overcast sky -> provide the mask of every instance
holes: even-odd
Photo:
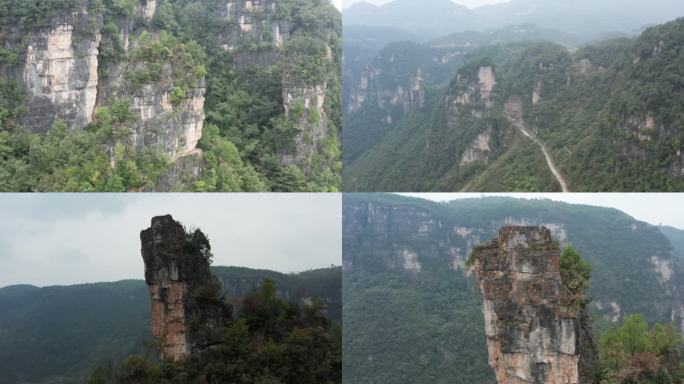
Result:
[[[511,0],[454,0],[455,3],[466,6],[466,7],[473,8],[484,5],[494,4],[509,1]],[[350,6],[355,3],[364,2],[380,5],[391,1],[393,0],[332,0],[340,10],[342,5],[346,8]],[[422,1],[420,0],[414,0],[417,1]]]
[[[56,285],[144,278],[144,266],[140,252],[139,231],[149,227],[152,216],[170,213],[187,228],[199,227],[209,236],[214,254],[214,265],[241,266],[274,270],[282,272],[295,272],[341,264],[341,198],[339,194],[152,194],[147,195],[75,194],[36,194],[28,195],[0,194],[0,287],[16,284]]]
[[[487,196],[507,196],[519,198],[533,199],[543,198],[570,203],[616,208],[639,220],[655,225],[665,225],[674,227],[684,230],[684,194],[653,193],[649,194],[596,193],[548,194],[539,193],[525,194],[501,193],[503,194],[483,194]],[[457,194],[403,194],[410,196],[418,197],[435,201],[446,201],[464,198],[472,198],[484,196],[480,193],[461,193]]]

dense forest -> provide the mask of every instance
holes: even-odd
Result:
[[[145,281],[131,280],[118,282],[40,288],[27,285],[0,288],[0,359],[1,383],[31,382],[40,383],[84,383],[98,366],[114,368],[129,355],[139,355],[155,364],[150,332],[150,297]],[[239,308],[245,296],[259,287],[265,279],[275,282],[278,297],[288,301],[277,305],[295,312],[305,298],[319,297],[327,309],[332,332],[341,321],[341,267],[308,271],[297,274],[284,274],[272,271],[220,266],[212,268],[212,272],[222,283],[225,298]],[[288,322],[287,327],[296,326]],[[136,357],[128,363],[136,362]]]
[[[678,191],[684,189],[682,150],[683,131],[681,78],[684,20],[679,20],[647,29],[638,38],[620,38],[570,49],[559,44],[535,42],[494,44],[467,51],[465,62],[448,85],[430,88],[426,83],[427,108],[411,108],[401,119],[393,119],[390,125],[381,123],[387,111],[370,102],[345,118],[345,148],[351,147],[353,157],[345,157],[345,190],[368,191],[560,191],[561,187],[552,173],[540,145],[547,151],[572,191]],[[492,89],[481,89],[482,84],[491,83]],[[483,74],[492,76],[483,83]]]
[[[343,367],[346,382],[351,384],[383,382],[412,383],[491,382],[495,377],[488,365],[480,296],[473,275],[467,271],[467,258],[473,245],[492,239],[502,225],[544,225],[552,231],[552,237],[564,247],[571,246],[592,269],[588,296],[593,328],[600,355],[619,354],[602,358],[597,367],[597,377],[605,383],[638,383],[678,382],[681,339],[679,333],[682,317],[677,311],[682,288],[680,280],[682,257],[672,253],[674,245],[657,227],[638,221],[617,210],[540,200],[525,200],[506,198],[465,199],[442,203],[393,195],[369,194],[347,194],[343,204],[343,294],[344,298],[343,321],[345,325]],[[639,381],[627,381],[640,359],[650,353],[654,358]],[[647,326],[618,331],[624,324],[631,324],[633,314],[642,314]],[[633,337],[650,340],[637,346],[620,345],[621,339]],[[659,260],[673,272],[669,279],[663,278],[656,266]],[[577,276],[582,276],[587,266],[571,260],[570,265],[579,265]],[[625,381],[610,381],[609,377],[625,377]],[[670,381],[648,381],[662,379],[665,370]]]
[[[0,191],[336,191],[341,185],[341,151],[340,144],[341,109],[339,57],[341,25],[340,14],[328,0],[61,0],[39,1],[0,0]]]

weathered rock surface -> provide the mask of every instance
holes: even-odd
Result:
[[[582,344],[590,343],[591,334],[584,335],[583,331],[588,326],[585,312],[581,306],[573,305],[565,299],[560,270],[560,248],[558,242],[552,240],[551,231],[544,227],[525,227],[507,226],[500,229],[498,238],[489,243],[476,246],[473,251],[473,267],[482,298],[489,359],[489,363],[496,375],[498,383],[515,384],[531,383],[558,384],[575,384],[581,382],[580,371],[581,350],[593,351]]]
[[[417,106],[423,110],[426,106],[425,83],[425,78],[421,68],[417,68],[415,72],[409,78],[394,81],[391,87],[386,85],[387,81],[382,81],[388,74],[377,68],[369,66],[362,73],[358,84],[352,91],[347,111],[352,112],[362,107],[366,101],[371,101],[379,107],[387,112],[390,117],[394,115],[402,115],[408,113],[413,106]]]
[[[295,146],[294,150],[289,150],[281,151],[280,159],[283,164],[290,165],[309,164],[318,146],[330,133],[327,114],[324,107],[325,103],[327,84],[322,85],[308,86],[303,84],[299,86],[283,86],[283,101],[286,115],[290,116],[290,111],[298,105],[302,105],[306,113],[299,121],[299,126],[302,128],[300,132],[295,138]],[[312,119],[308,116],[316,116],[318,119]]]
[[[141,232],[142,255],[145,265],[145,279],[149,289],[152,302],[152,333],[160,345],[161,358],[173,360],[181,360],[192,354],[200,351],[211,345],[218,336],[213,332],[231,320],[232,308],[223,302],[212,302],[197,299],[196,290],[209,284],[218,284],[216,278],[211,275],[208,260],[197,252],[183,226],[168,215],[153,218],[151,227]]]
[[[44,132],[51,126],[55,119],[60,119],[71,125],[82,126],[92,121],[97,98],[98,74],[98,48],[101,36],[99,32],[102,22],[101,16],[89,15],[87,10],[75,13],[56,16],[50,20],[50,27],[29,33],[21,78],[28,92],[30,99],[25,119],[26,125],[39,132]],[[84,31],[94,25],[96,31]]]
[[[149,56],[141,47],[143,34],[147,42],[159,40],[163,33],[154,22],[155,16],[164,4],[158,0],[138,0],[130,15],[103,16],[102,11],[89,2],[75,12],[64,10],[47,16],[46,27],[35,27],[31,30],[9,28],[0,33],[0,47],[22,53],[15,64],[0,63],[0,76],[13,80],[26,89],[30,99],[22,123],[28,130],[43,134],[59,119],[72,129],[82,129],[95,120],[97,110],[121,101],[128,104],[130,115],[125,127],[131,133],[116,139],[126,146],[138,149],[153,148],[163,153],[174,162],[196,153],[204,129],[206,88],[204,76],[192,74],[194,69],[183,67],[183,60],[150,61]],[[214,8],[217,16],[217,39],[224,49],[231,52],[236,70],[242,71],[250,67],[270,68],[288,59],[288,41],[293,28],[275,0],[225,0],[206,5]],[[284,72],[282,81],[283,111],[301,103],[309,116],[319,116],[314,119],[302,118],[293,148],[279,152],[281,164],[298,165],[306,173],[321,142],[338,133],[329,126],[334,123],[326,104],[326,93],[331,87],[328,79],[306,83],[292,74]],[[331,30],[331,41],[322,55],[331,63],[336,61]],[[108,143],[102,146],[114,165],[113,145]],[[150,71],[154,72],[154,80],[150,81]],[[171,171],[166,179],[179,172]],[[176,185],[180,180],[169,180]]]

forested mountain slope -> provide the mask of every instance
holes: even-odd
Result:
[[[684,326],[681,295],[682,281],[681,260],[674,256],[672,243],[654,226],[636,220],[618,210],[540,200],[521,200],[509,198],[490,198],[457,200],[449,203],[439,203],[393,195],[346,194],[343,203],[343,294],[345,298],[343,313],[345,332],[343,336],[345,382],[350,384],[383,382],[416,383],[490,382],[494,377],[488,367],[481,304],[474,278],[465,265],[473,245],[495,238],[498,230],[502,225],[545,225],[562,247],[572,245],[593,268],[589,295],[592,299],[590,309],[596,319],[594,330],[600,331],[634,313],[644,313],[649,321],[672,322],[679,330]]]
[[[341,109],[340,92],[340,14],[328,0],[1,0],[0,13],[0,191],[94,191],[183,190],[206,191],[339,190],[341,168],[339,134]]]
[[[0,383],[83,383],[96,366],[107,361],[116,362],[124,356],[143,352],[146,344],[152,342],[150,316],[150,294],[144,281],[131,280],[112,283],[103,283],[39,288],[25,285],[0,288]],[[279,297],[298,303],[308,298],[320,297],[327,306],[329,318],[341,322],[341,268],[333,268],[309,271],[298,274],[286,274],[270,271],[231,267],[216,267],[211,270],[223,283],[223,294],[239,308],[242,297],[260,284],[266,278],[276,281]]]
[[[442,94],[453,76],[462,66],[466,57],[484,46],[514,42],[551,40],[571,46],[577,42],[574,37],[555,30],[539,28],[533,25],[518,25],[478,32],[463,32],[424,42],[408,41],[389,42],[370,59],[364,56],[362,47],[345,50],[344,69],[344,105],[343,137],[344,147],[343,160],[345,165],[350,165],[361,155],[379,142],[396,128],[402,126],[404,117],[428,113],[436,102],[433,98]],[[368,41],[361,38],[361,30],[357,27],[345,27],[344,43],[346,47]],[[351,38],[347,30],[354,30]],[[382,40],[377,38],[370,41]]]
[[[684,189],[684,130],[682,78],[684,33],[684,18],[648,29],[635,39],[617,39],[573,49],[550,43],[525,43],[488,46],[471,53],[448,87],[427,110],[415,111],[391,129],[377,136],[376,143],[345,168],[345,190],[458,191],[560,191],[560,184],[550,169],[553,162],[571,191],[680,191]],[[544,156],[543,147],[551,161]]]

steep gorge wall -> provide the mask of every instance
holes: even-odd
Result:
[[[493,369],[499,383],[514,384],[533,383],[564,384],[580,384],[580,350],[595,350],[584,346],[580,331],[589,325],[581,324],[583,318],[581,306],[574,306],[565,295],[560,270],[560,248],[558,242],[552,240],[550,231],[543,227],[515,227],[508,226],[500,229],[498,238],[487,244],[476,246],[473,250],[473,268],[481,295],[490,365]],[[585,359],[594,360],[596,356],[584,356]]]
[[[682,324],[680,273],[666,238],[659,234],[657,228],[610,211],[581,214],[568,205],[551,206],[543,202],[526,204],[521,202],[483,201],[478,205],[474,200],[457,208],[436,205],[432,210],[407,201],[392,203],[358,197],[345,197],[343,208],[343,231],[344,235],[343,264],[345,271],[356,274],[394,273],[399,275],[429,278],[440,271],[452,270],[455,278],[469,278],[471,273],[465,264],[470,250],[486,239],[494,237],[502,226],[544,226],[562,247],[573,245],[594,267],[590,292],[592,298],[591,309],[605,321],[613,323],[632,313],[645,313],[656,321],[665,322],[669,320],[678,325]],[[617,254],[621,255],[623,264],[628,265],[633,278],[613,281],[614,263],[611,258]],[[606,227],[608,222],[612,226],[610,230],[597,233],[592,228]],[[607,245],[600,249],[589,245],[597,242]],[[641,291],[640,298],[626,292]],[[641,248],[633,248],[634,241],[645,246]]]
[[[23,116],[23,125],[31,131],[43,134],[59,119],[73,129],[83,129],[92,123],[98,124],[98,110],[123,102],[128,104],[129,117],[121,125],[128,129],[115,140],[139,151],[148,147],[160,151],[176,164],[159,184],[173,184],[178,175],[188,169],[196,178],[202,170],[202,154],[197,147],[204,130],[206,87],[204,75],[206,68],[199,70],[200,64],[183,62],[177,48],[151,57],[146,50],[154,43],[165,40],[166,27],[160,27],[169,17],[169,4],[155,0],[139,0],[132,10],[110,9],[94,9],[96,3],[86,2],[83,8],[58,10],[45,15],[46,22],[24,27],[4,27],[0,34],[0,48],[20,52],[16,63],[8,63],[0,57],[0,75],[13,80],[29,94],[27,109]],[[307,28],[300,25],[290,25],[293,4],[269,0],[226,0],[203,3],[200,8],[205,7],[215,16],[210,27],[216,34],[199,44],[210,46],[207,51],[221,48],[230,53],[228,61],[239,74],[254,66],[269,76],[275,73],[282,77],[282,113],[286,115],[296,106],[303,105],[304,117],[293,122],[298,132],[291,148],[279,149],[277,154],[281,164],[298,166],[306,173],[329,138],[340,133],[331,126],[339,124],[332,108],[336,108],[330,96],[339,87],[337,70],[314,80],[305,80],[285,68],[283,63],[302,54],[298,50],[309,49],[305,44],[292,49],[287,45],[293,28]],[[335,29],[331,27],[325,51],[321,55],[327,67],[334,68],[339,59]],[[115,165],[114,143],[108,143],[102,147]],[[178,46],[184,45],[179,37]]]
[[[74,12],[62,11],[48,17],[47,27],[26,31],[16,29],[0,38],[0,45],[26,52],[19,63],[13,66],[4,65],[1,71],[25,87],[29,96],[27,110],[24,116],[24,125],[33,132],[43,133],[49,129],[55,120],[62,120],[72,128],[81,129],[95,120],[97,108],[108,106],[115,101],[127,101],[133,117],[129,123],[132,131],[128,141],[138,149],[153,145],[174,160],[194,150],[202,134],[204,119],[204,95],[205,91],[203,79],[199,79],[195,88],[173,105],[169,100],[174,84],[178,80],[175,74],[177,63],[170,62],[164,65],[159,75],[161,81],[141,87],[133,87],[129,76],[131,71],[140,70],[149,63],[132,58],[130,53],[138,48],[137,39],[143,32],[152,34],[152,39],[157,38],[157,32],[149,25],[157,9],[157,2],[152,0],[140,0],[132,16],[116,16],[111,25],[116,27],[115,36],[110,35],[112,31],[104,31],[103,14],[92,11],[88,5]],[[107,45],[115,39],[120,51],[115,59],[108,57],[104,63],[100,51],[103,34],[107,34]]]
[[[75,13],[58,15],[49,21],[49,27],[42,30],[29,32],[26,44],[26,53],[22,64],[16,71],[26,88],[29,96],[28,110],[25,116],[25,123],[40,133],[46,131],[55,119],[60,119],[71,125],[82,127],[92,121],[97,99],[98,77],[98,48],[101,37],[99,30],[102,24],[101,16],[89,14],[86,9]],[[93,34],[84,30],[93,26],[97,29]]]

